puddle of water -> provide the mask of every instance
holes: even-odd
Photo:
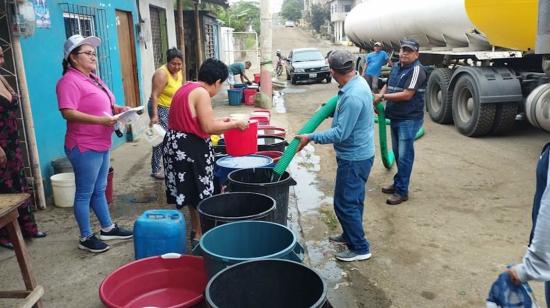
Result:
[[[332,202],[332,198],[327,196],[317,188],[316,176],[320,169],[320,156],[314,154],[315,148],[310,144],[304,148],[301,152],[297,153],[289,167],[289,172],[298,184],[292,188],[297,199],[297,204],[299,212],[306,212],[319,208],[322,203],[327,202]]]

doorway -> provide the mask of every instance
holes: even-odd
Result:
[[[123,83],[125,105],[131,107],[136,107],[141,105],[138,83],[137,67],[137,63],[135,51],[135,42],[133,30],[132,13],[123,11],[116,10],[118,41],[118,48],[121,61],[121,75]]]

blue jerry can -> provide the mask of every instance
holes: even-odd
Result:
[[[176,210],[171,210],[160,209],[156,210],[148,210],[138,217],[134,225],[134,241],[135,259],[139,259],[147,257],[161,255],[167,253],[178,253],[182,254],[186,252],[185,237],[185,221],[181,212]]]

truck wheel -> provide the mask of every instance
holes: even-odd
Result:
[[[296,85],[297,81],[295,77],[292,76],[291,79],[291,84]]]
[[[430,75],[427,86],[426,91],[425,99],[427,110],[432,120],[437,123],[444,124],[451,124],[453,119],[452,114],[452,92],[448,90],[449,84],[451,77],[451,70],[447,68],[436,68]]]
[[[452,100],[452,113],[455,126],[461,134],[472,137],[485,135],[490,132],[495,119],[496,107],[494,104],[481,104],[479,100],[479,92],[474,79],[469,75],[461,75],[458,79],[454,88]]]
[[[327,84],[330,84],[332,80],[332,79],[330,76],[325,78]]]
[[[496,105],[496,109],[495,120],[492,128],[490,133],[496,135],[502,135],[507,133],[512,130],[514,126],[517,113],[518,107],[517,103],[501,103]]]

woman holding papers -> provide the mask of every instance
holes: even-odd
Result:
[[[107,251],[110,247],[101,240],[128,239],[132,237],[132,232],[119,227],[111,220],[105,193],[106,188],[112,135],[116,121],[114,115],[129,108],[114,105],[114,96],[101,79],[94,74],[96,67],[96,47],[102,42],[99,38],[92,36],[84,38],[80,35],[73,35],[64,43],[63,75],[57,84],[56,90],[59,109],[62,115],[67,121],[67,129],[65,139],[65,151],[74,169],[76,189],[74,204],[74,213],[80,232],[79,248],[97,253]],[[90,207],[94,212],[102,226],[98,239],[91,230],[90,221]]]

